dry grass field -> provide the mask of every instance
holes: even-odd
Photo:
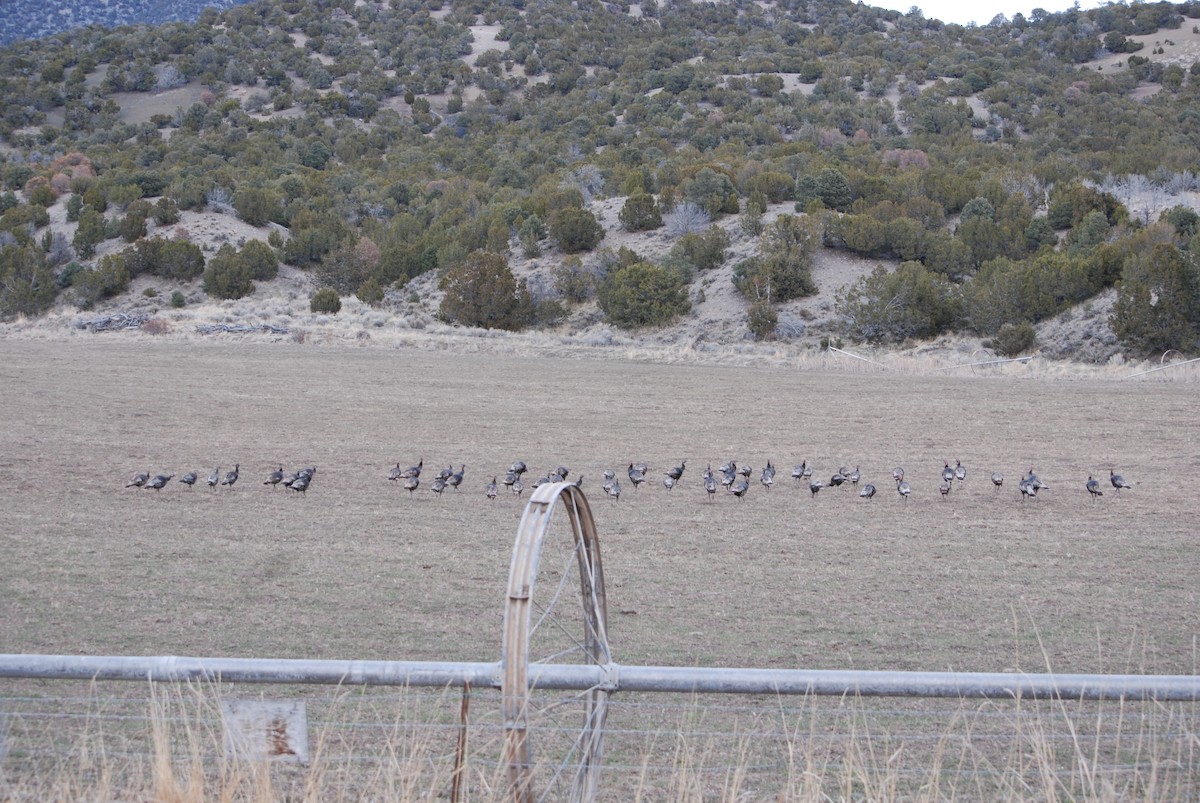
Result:
[[[1200,487],[1200,422],[1193,383],[909,376],[448,353],[402,349],[98,339],[0,341],[0,597],[0,631],[4,652],[498,661],[508,559],[524,501],[510,496],[488,502],[482,488],[517,458],[530,464],[530,480],[560,464],[583,476],[601,532],[614,659],[629,664],[936,670],[1196,673],[1200,552],[1196,548],[1195,489]],[[825,488],[814,498],[789,478],[791,464],[805,459],[826,479],[839,465],[858,466],[880,493],[868,503],[847,488]],[[424,481],[413,497],[386,479],[388,467],[423,460],[427,469],[466,464],[464,487],[436,496]],[[237,462],[242,476],[231,490],[171,484],[161,492],[123,487],[134,472],[225,471]],[[746,500],[723,494],[707,502],[699,474],[731,458],[756,468]],[[650,464],[652,482],[612,503],[600,493],[600,471],[640,460]],[[267,473],[315,463],[318,473],[306,496],[262,485]],[[942,461],[958,458],[969,470],[965,485],[943,500],[937,492]],[[1032,466],[1050,487],[1037,501],[1022,502],[1016,479]],[[889,475],[903,464],[914,493],[906,504],[897,496]],[[661,473],[681,460],[688,465],[681,485],[668,494]],[[770,493],[758,484],[758,469],[770,458],[781,474]],[[1136,486],[1118,496],[1106,483],[1111,466]],[[1104,480],[1106,494],[1093,502],[1083,488],[1089,472]],[[998,493],[987,477],[998,469],[1007,479]]]

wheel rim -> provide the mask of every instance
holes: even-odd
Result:
[[[577,664],[607,667],[612,663],[607,634],[606,600],[599,544],[592,514],[584,493],[573,483],[552,483],[535,488],[521,519],[512,557],[505,611],[502,682],[506,758],[513,798],[522,801],[549,799],[590,800],[595,793],[602,756],[604,723],[607,713],[608,690],[601,683],[582,691],[560,692],[536,688],[538,664]],[[566,510],[566,521],[554,515],[559,501]]]

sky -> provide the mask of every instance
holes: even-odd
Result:
[[[1047,0],[1043,2],[1031,2],[1023,0],[877,0],[873,2],[868,1],[868,5],[897,10],[907,13],[914,5],[921,9],[923,16],[928,19],[938,19],[944,22],[963,24],[974,22],[979,25],[986,25],[998,14],[1002,13],[1010,19],[1019,12],[1028,18],[1033,8],[1040,8],[1053,13],[1064,11],[1074,6],[1074,0]],[[1099,0],[1080,0],[1081,10],[1100,6]]]

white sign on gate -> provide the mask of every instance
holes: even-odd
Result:
[[[304,764],[308,763],[307,717],[304,701],[224,700],[221,704],[225,752],[229,755],[251,760],[267,759]]]

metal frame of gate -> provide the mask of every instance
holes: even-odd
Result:
[[[875,671],[676,667],[623,665],[613,662],[608,642],[606,600],[598,534],[584,493],[573,483],[551,483],[534,489],[518,527],[507,588],[501,662],[361,661],[185,657],[0,654],[0,677],[171,682],[196,681],[255,683],[449,687],[489,687],[501,690],[505,736],[505,756],[512,799],[522,803],[535,799],[530,744],[536,738],[527,721],[531,693],[536,689],[585,691],[569,796],[574,800],[590,800],[597,790],[608,696],[616,691],[800,695],[894,696],[955,698],[1200,701],[1200,675],[1125,675]],[[578,642],[585,660],[574,664],[532,662],[529,649],[538,589],[535,582],[547,532],[558,501],[565,507],[574,544],[584,631]]]

